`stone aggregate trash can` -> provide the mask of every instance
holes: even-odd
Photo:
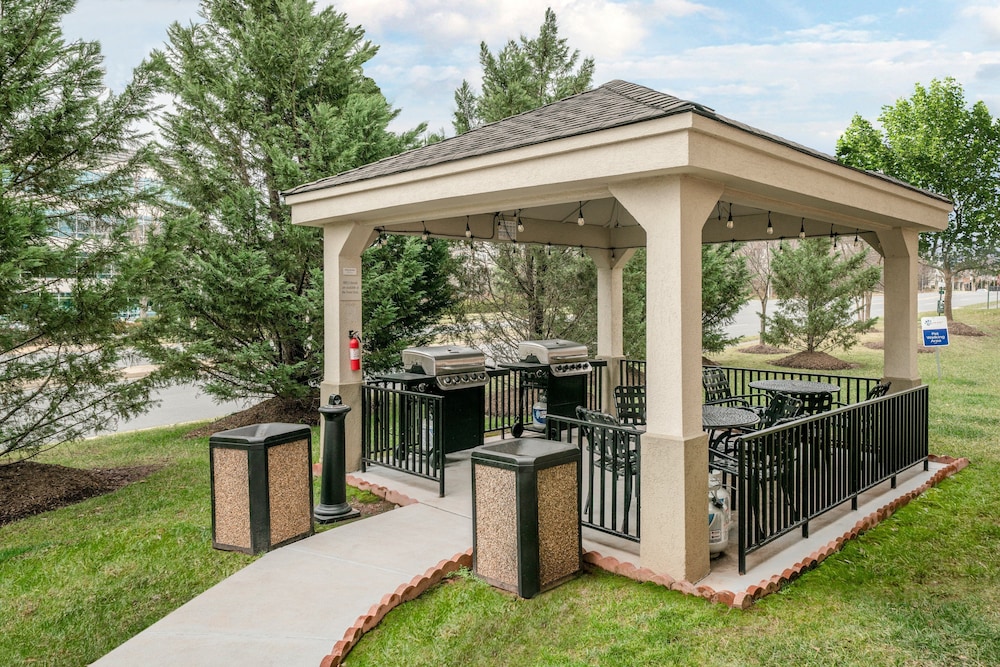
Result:
[[[474,449],[471,456],[472,472],[474,551],[473,572],[492,585],[527,598],[554,587],[576,575],[582,568],[582,543],[580,519],[580,451],[575,445],[535,438],[511,440]]]
[[[254,554],[270,550],[313,534],[313,513],[311,431],[308,426],[298,424],[266,423],[218,432],[209,438],[210,450],[212,516],[212,544],[214,548]]]

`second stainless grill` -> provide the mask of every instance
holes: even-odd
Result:
[[[534,405],[544,402],[547,415],[575,418],[577,406],[587,406],[587,379],[593,368],[588,360],[587,347],[581,343],[560,339],[522,341],[518,346],[518,362],[503,364],[519,375],[518,414],[522,416],[521,420],[512,427],[511,434],[518,438],[526,428],[544,432],[546,427],[525,416],[531,414]]]

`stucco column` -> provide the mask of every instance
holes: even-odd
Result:
[[[722,185],[688,177],[665,177],[611,186],[612,193],[646,230],[647,248],[647,378],[647,430],[642,439],[641,464],[642,505],[640,559],[642,566],[694,583],[710,571],[707,511],[708,444],[701,426],[701,259],[702,227],[722,194]]]
[[[351,371],[348,344],[350,331],[361,332],[362,302],[361,298],[362,274],[361,254],[368,245],[373,231],[352,223],[324,226],[324,379],[321,385],[321,402],[326,403],[330,395],[339,393],[345,405],[352,407],[345,420],[346,451],[346,469],[351,472],[360,468],[362,421],[361,397],[362,371]]]
[[[896,228],[878,233],[884,259],[884,379],[892,383],[891,390],[897,391],[921,385],[917,361],[917,350],[919,338],[919,321],[917,307],[918,275],[918,232],[907,229]]]
[[[588,251],[597,269],[597,357],[606,361],[608,365],[605,377],[606,387],[603,398],[604,405],[603,410],[611,414],[615,413],[613,388],[620,384],[619,363],[624,356],[623,345],[623,268],[635,253],[635,249],[616,250],[592,249]]]

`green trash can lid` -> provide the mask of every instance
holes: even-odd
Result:
[[[505,464],[509,467],[528,468],[543,468],[577,459],[579,455],[579,449],[572,444],[537,438],[520,438],[475,448],[470,459],[488,464],[498,462]]]
[[[300,437],[308,437],[311,433],[310,427],[302,424],[276,423],[262,423],[214,433],[210,438],[211,443],[258,445],[263,445],[279,441],[287,441],[296,439]]]

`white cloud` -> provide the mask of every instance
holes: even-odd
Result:
[[[965,8],[961,12],[961,16],[973,19],[978,25],[981,30],[990,38],[994,40],[1000,40],[1000,6],[994,5],[977,5]]]

